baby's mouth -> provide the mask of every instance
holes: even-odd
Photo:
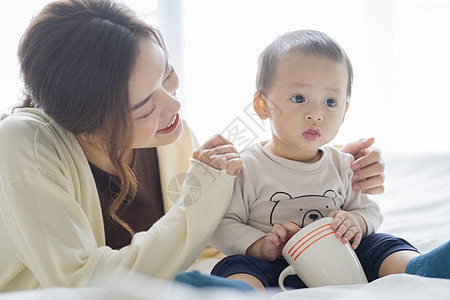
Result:
[[[320,130],[317,128],[309,128],[309,129],[303,132],[303,136],[307,139],[313,141],[317,139],[321,136],[320,134]]]

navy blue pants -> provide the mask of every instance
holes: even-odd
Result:
[[[227,277],[234,274],[241,273],[251,274],[260,280],[265,287],[269,287],[278,286],[278,278],[280,274],[289,264],[281,257],[274,261],[270,262],[244,255],[234,255],[226,257],[217,263],[211,272],[212,275]],[[378,278],[378,272],[381,264],[386,257],[395,252],[405,250],[420,252],[406,240],[387,234],[379,233],[375,233],[364,238],[358,247],[355,251],[365,272],[367,278],[369,282]],[[307,287],[297,276],[288,276],[284,282],[286,287],[301,288]]]

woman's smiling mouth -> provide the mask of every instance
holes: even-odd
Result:
[[[179,122],[179,115],[177,112],[173,119],[171,123],[165,128],[157,131],[157,133],[166,134],[173,132],[177,127]]]

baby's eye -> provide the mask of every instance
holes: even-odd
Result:
[[[324,102],[325,105],[329,107],[335,107],[337,104],[336,100],[332,99],[326,99]]]
[[[301,103],[305,102],[305,98],[301,95],[296,95],[291,98],[289,99],[295,103]]]

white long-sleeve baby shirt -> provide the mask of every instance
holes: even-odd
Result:
[[[354,159],[351,155],[343,153],[332,147],[324,147],[319,150],[323,153],[320,160],[314,163],[304,163],[279,157],[269,152],[259,143],[242,151],[243,169],[236,179],[233,195],[230,205],[214,235],[211,244],[220,251],[228,255],[237,254],[245,254],[248,247],[271,231],[273,225],[291,221],[302,227],[337,210],[353,211],[361,215],[367,224],[367,234],[371,234],[380,226],[383,219],[378,205],[366,195],[358,191],[353,191],[351,179],[354,174],[350,166]]]

